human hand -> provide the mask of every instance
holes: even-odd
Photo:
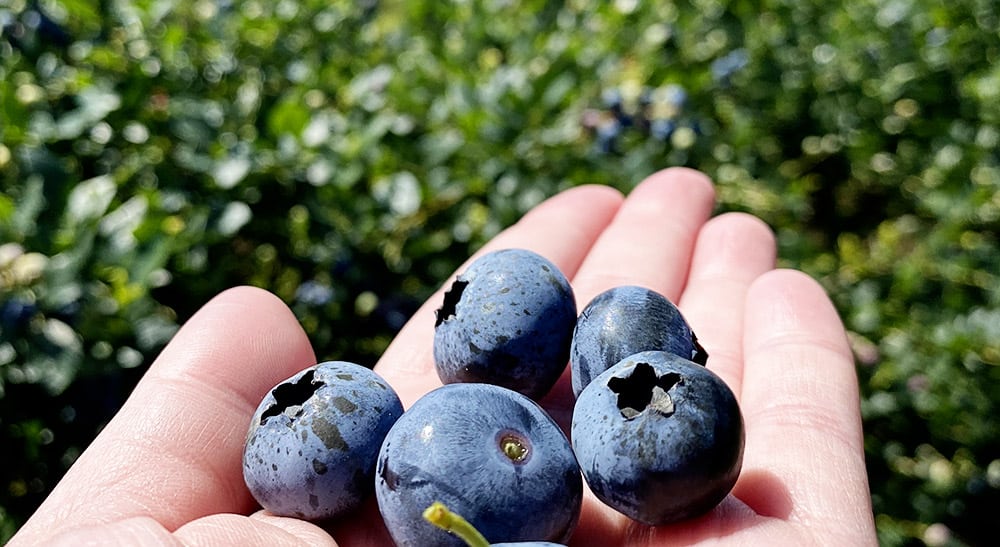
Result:
[[[774,269],[775,241],[768,227],[752,216],[732,213],[710,218],[714,201],[712,185],[701,174],[685,169],[672,169],[653,174],[625,198],[608,187],[590,186],[568,190],[538,206],[479,251],[516,247],[529,248],[551,259],[572,281],[580,309],[601,291],[618,285],[639,284],[656,290],[677,303],[709,354],[708,366],[727,382],[739,399],[745,422],[746,440],[742,473],[731,494],[710,513],[689,521],[655,528],[638,524],[608,508],[587,492],[573,545],[689,545],[701,543],[875,545],[875,536],[863,453],[858,389],[852,356],[837,312],[817,283],[800,272]],[[87,542],[136,544],[390,545],[373,500],[357,515],[324,527],[259,511],[242,481],[241,455],[249,419],[264,393],[278,382],[317,361],[307,338],[288,308],[268,292],[245,287],[225,291],[192,317],[155,361],[121,410],[89,447],[9,545]],[[440,304],[443,288],[414,315],[381,358],[375,369],[394,386],[406,407],[439,384],[432,357],[434,311]],[[562,425],[568,425],[573,399],[567,372],[542,403]]]

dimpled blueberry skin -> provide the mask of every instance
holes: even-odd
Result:
[[[244,479],[253,496],[262,507],[275,514],[316,521],[338,516],[357,508],[373,489],[375,463],[380,445],[391,426],[404,411],[396,393],[382,378],[366,367],[344,361],[331,361],[315,365],[278,384],[263,398],[252,419],[243,454]]]
[[[579,520],[582,497],[582,478],[569,442],[561,430],[545,411],[530,399],[509,389],[489,384],[460,383],[446,385],[424,395],[398,420],[384,440],[379,456],[375,482],[378,505],[388,530],[398,546],[463,546],[464,542],[422,519],[422,511],[437,500],[468,521],[490,542],[539,541],[566,542]],[[513,456],[508,456],[503,446],[513,448]]]
[[[584,308],[576,324],[572,339],[570,359],[574,394],[578,396],[592,379],[623,359],[638,352],[655,350],[666,351],[704,365],[708,355],[697,341],[695,335],[677,307],[669,299],[654,291],[640,286],[620,286],[606,291],[598,295]]]
[[[434,341],[434,355],[438,374],[443,383],[470,382],[494,383],[522,393],[536,400],[547,393],[566,367],[576,315],[575,298],[569,282],[558,268],[544,257],[525,249],[506,249],[486,254],[475,261],[453,283],[437,313]]]
[[[743,420],[734,394],[718,376],[705,367],[666,352],[652,351],[630,356],[600,375],[582,392],[575,405],[571,433],[573,446],[585,478],[591,489],[604,503],[637,521],[653,526],[695,517],[712,509],[730,492],[741,470],[744,441]]]

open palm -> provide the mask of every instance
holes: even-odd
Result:
[[[875,534],[864,464],[858,390],[852,356],[838,315],[817,282],[796,271],[775,269],[775,240],[767,226],[750,215],[729,213],[713,217],[714,191],[708,179],[692,170],[672,169],[653,174],[626,197],[607,187],[587,186],[566,191],[541,204],[481,249],[529,248],[551,259],[572,281],[579,309],[604,290],[619,285],[644,285],[676,301],[710,356],[707,365],[727,382],[739,399],[747,430],[742,473],[731,495],[710,513],[691,521],[654,528],[632,522],[586,493],[581,521],[570,545],[693,545],[698,543],[874,545]],[[391,545],[372,499],[359,515],[323,527],[259,511],[242,481],[241,453],[250,417],[264,393],[276,383],[317,361],[307,338],[288,308],[269,292],[245,287],[225,291],[192,317],[152,365],[127,402],[9,545],[98,542],[128,544]],[[375,369],[394,386],[406,406],[440,383],[434,369],[432,351],[434,312],[443,297],[439,291],[413,316],[381,358]],[[573,399],[567,372],[542,403],[564,427],[568,425]]]

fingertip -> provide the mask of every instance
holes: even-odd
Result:
[[[563,194],[574,195],[578,194],[586,197],[589,199],[600,199],[619,203],[624,200],[624,194],[612,186],[601,184],[595,184],[584,184],[564,191]]]
[[[275,294],[267,290],[258,287],[246,285],[242,285],[225,289],[209,300],[206,304],[206,306],[222,303],[232,303],[238,305],[242,305],[249,303],[256,305],[272,306],[279,310],[289,310],[282,300]]]
[[[692,276],[700,278],[711,278],[739,276],[744,277],[746,272],[751,272],[754,277],[765,271],[773,269],[776,259],[777,242],[774,233],[766,223],[755,216],[740,212],[730,212],[719,215],[708,220],[699,233],[692,263]]]
[[[775,279],[760,279],[757,284],[774,283],[782,284],[787,283],[798,286],[802,286],[809,290],[815,290],[807,286],[813,286],[821,291],[825,292],[815,279],[808,274],[800,270],[792,268],[779,268],[771,272],[769,278]]]
[[[262,288],[251,286],[236,286],[224,290],[208,301],[197,314],[213,316],[219,314],[236,319],[236,315],[243,311],[246,316],[253,319],[255,323],[259,323],[260,328],[276,328],[281,330],[282,334],[293,337],[291,341],[298,343],[308,342],[297,318],[287,304],[275,294]]]
[[[791,268],[778,268],[761,277],[753,284],[760,287],[755,290],[768,291],[790,291],[806,293],[812,299],[818,296],[823,299],[827,299],[826,292],[816,279],[803,271]]]
[[[702,232],[709,232],[722,231],[728,234],[739,235],[741,239],[760,241],[776,247],[776,237],[770,225],[755,215],[743,212],[728,212],[717,215],[707,222]]]
[[[179,377],[196,379],[208,386],[224,386],[255,405],[263,394],[277,382],[316,362],[316,358],[307,335],[291,310],[278,296],[266,290],[250,286],[239,286],[224,290],[211,299],[185,323],[150,368],[151,377]]]
[[[758,277],[751,285],[748,297],[753,298],[770,308],[804,307],[813,308],[817,306],[824,309],[833,308],[824,289],[812,276],[796,269],[786,268],[777,268]]]
[[[750,285],[747,298],[747,311],[754,316],[747,319],[747,339],[751,345],[746,351],[757,349],[752,344],[767,346],[778,340],[801,339],[818,343],[847,357],[852,355],[844,327],[837,310],[822,285],[810,275],[796,269],[774,269],[760,276]]]
[[[651,197],[667,192],[677,196],[683,196],[684,203],[697,204],[710,209],[714,206],[715,198],[715,191],[714,186],[710,178],[702,172],[687,167],[671,167],[656,172],[641,181],[629,194],[629,198],[640,197]]]
[[[623,194],[611,186],[596,184],[586,184],[567,189],[547,199],[524,215],[519,222],[531,221],[536,217],[543,217],[549,215],[555,210],[578,210],[583,207],[597,211],[608,211],[612,212],[618,209],[624,200]]]

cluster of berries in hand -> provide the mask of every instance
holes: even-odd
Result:
[[[735,396],[723,381],[704,366],[708,356],[674,303],[654,291],[636,286],[616,287],[595,297],[578,316],[571,284],[554,264],[529,250],[505,249],[481,256],[453,281],[436,316],[433,357],[443,386],[424,395],[405,411],[389,385],[370,369],[346,362],[322,362],[279,384],[265,396],[251,422],[243,460],[245,482],[260,504],[273,513],[314,520],[336,518],[355,510],[373,490],[387,530],[398,545],[486,545],[490,543],[566,544],[579,522],[585,483],[600,501],[638,522],[654,526],[688,519],[711,510],[731,491],[741,469],[744,440],[743,421]],[[569,438],[538,402],[558,381],[570,362],[574,403]]]

